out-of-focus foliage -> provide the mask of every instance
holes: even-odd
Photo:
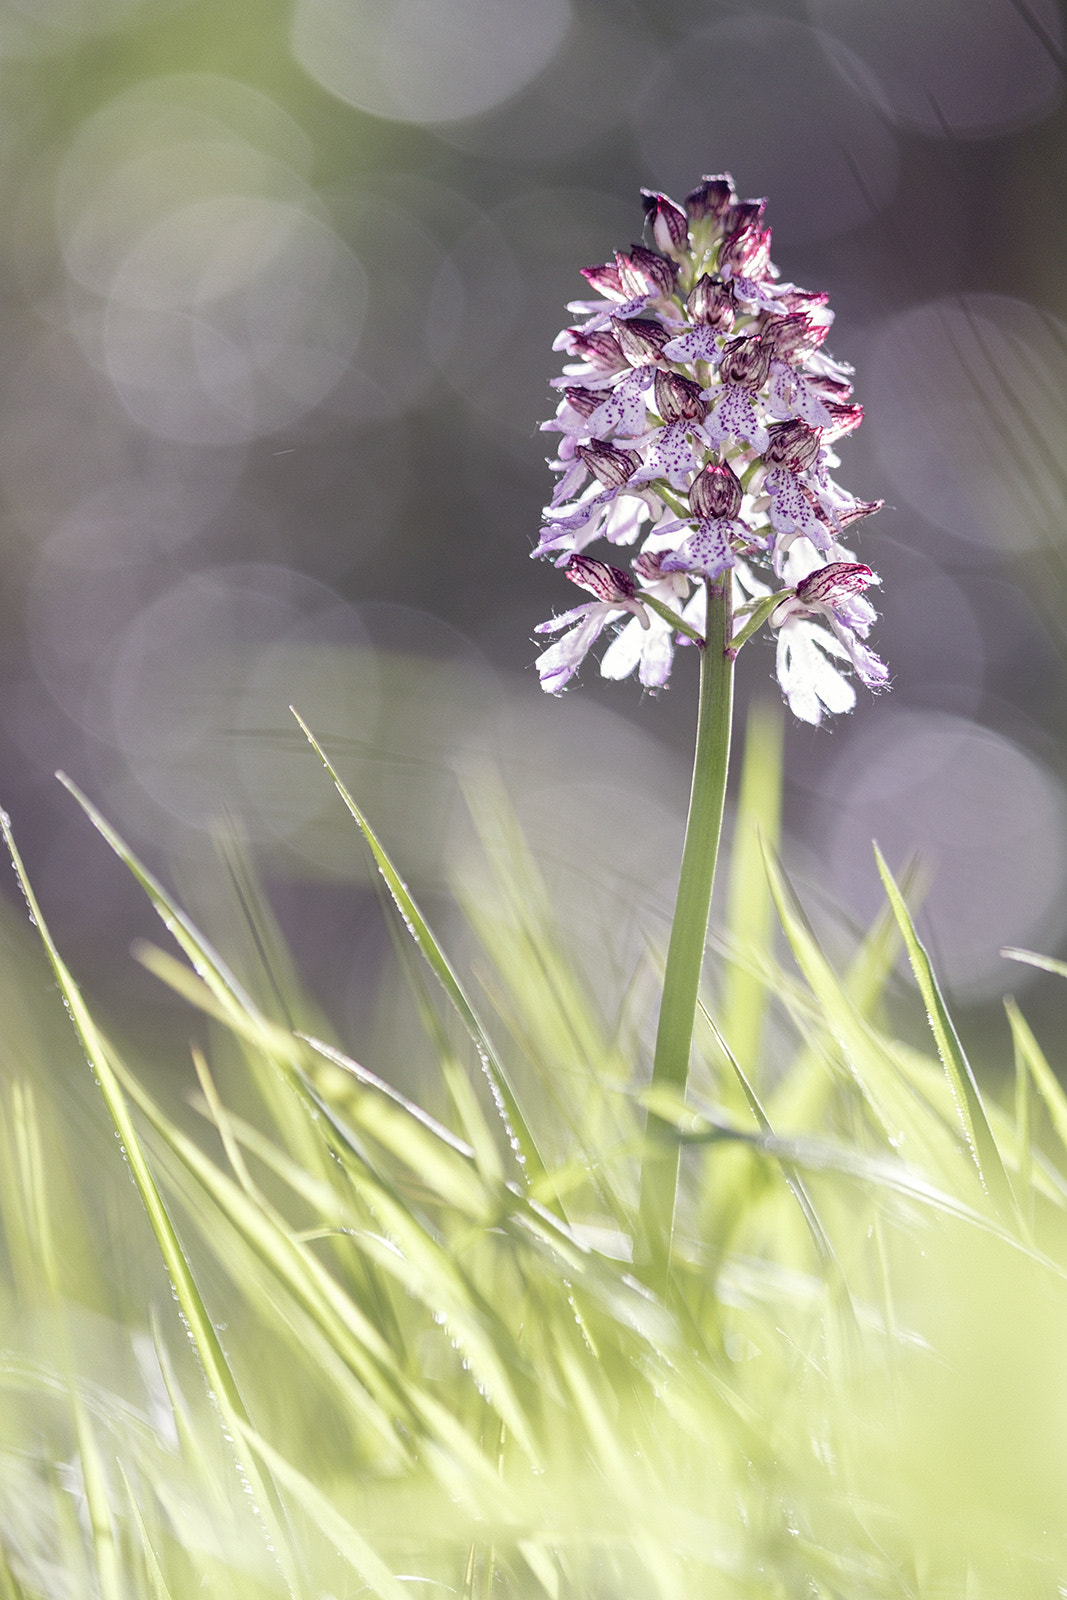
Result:
[[[219,815],[239,811],[297,944],[341,901],[352,880],[292,778],[291,699],[327,734],[372,744],[391,715],[381,657],[410,647],[502,679],[516,724],[536,723],[533,627],[565,600],[559,575],[527,560],[549,484],[537,422],[553,409],[546,385],[563,304],[587,290],[577,271],[637,233],[641,184],[683,193],[704,171],[732,170],[743,193],[767,196],[775,259],[790,280],[828,294],[837,316],[827,347],[852,364],[867,416],[845,459],[844,485],[888,502],[865,536],[864,557],[883,577],[884,612],[873,644],[893,670],[890,705],[865,706],[831,735],[790,734],[787,836],[819,854],[818,878],[861,924],[881,895],[867,845],[876,834],[893,865],[920,849],[930,874],[923,914],[956,1001],[979,1007],[976,1036],[987,1038],[1004,942],[1058,948],[1065,930],[1063,595],[1067,202],[1063,15],[1047,0],[471,0],[2,0],[0,163],[0,770],[35,878],[53,897],[67,946],[115,992],[121,952],[142,927],[132,895],[100,931],[98,885],[51,775],[71,770],[141,851],[192,878],[209,876]],[[584,696],[659,763],[688,748],[692,706],[682,659],[675,691],[644,701],[628,686],[587,683]],[[739,674],[741,702],[765,691],[774,663],[753,649]],[[345,976],[333,972],[323,997],[345,1006]],[[1054,1008],[1055,988],[1039,978],[1033,1005]]]
[[[144,946],[141,959],[201,1014],[184,1105],[152,1091],[95,1021],[29,895],[62,994],[122,1148],[71,1071],[71,1037],[23,927],[5,925],[0,1426],[2,1588],[10,1596],[333,1596],[366,1591],[397,1600],[415,1583],[465,1595],[597,1595],[1048,1596],[1066,1576],[1063,1343],[1067,1330],[1067,1102],[1020,1010],[1011,1007],[1016,1090],[1008,1109],[980,1093],[898,892],[837,977],[776,859],[779,759],[773,720],[752,723],[729,876],[729,910],[687,1103],[656,1104],[685,1150],[671,1285],[656,1296],[630,1258],[659,951],[642,952],[624,1015],[608,1022],[498,785],[483,771],[464,775],[481,851],[457,887],[475,943],[462,960],[441,948],[369,823],[420,1027],[407,1041],[421,1105],[347,1056],[327,1031],[284,1023],[301,1002],[252,878],[229,845],[264,966],[244,983],[90,807],[166,925],[168,948]],[[883,1013],[903,935],[933,1028],[925,1046],[897,1038]]]

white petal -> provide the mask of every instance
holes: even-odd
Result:
[[[665,623],[661,629],[652,629],[646,637],[640,661],[639,678],[644,687],[657,688],[666,683],[672,667],[674,649],[671,629]]]
[[[635,616],[623,628],[607,648],[601,662],[601,673],[605,678],[619,680],[629,675],[639,663],[645,643],[646,633]]]
[[[827,654],[847,658],[847,653],[832,635],[809,623],[794,618],[789,620],[779,633],[777,649],[777,677],[791,710],[800,719],[816,725],[820,722],[823,707],[835,714],[850,711],[856,703],[855,691],[827,658]]]
[[[549,693],[558,693],[574,674],[615,608],[593,605],[589,613],[580,624],[558,640],[537,658],[536,665],[543,689]]]

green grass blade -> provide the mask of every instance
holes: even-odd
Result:
[[[798,1173],[788,1162],[782,1162],[781,1167],[783,1178],[795,1199],[811,1236],[816,1252],[824,1267],[832,1271],[847,1301],[848,1295],[843,1273],[830,1240],[823,1226],[811,1197]],[[720,1049],[732,1067],[748,1107],[762,1134],[774,1138],[774,1131],[764,1107],[725,1038],[708,1013],[704,1011],[705,1018],[715,1034]]]
[[[180,1307],[196,1347],[209,1388],[223,1420],[233,1435],[248,1415],[180,1241],[152,1173],[115,1069],[118,1063],[100,1033],[48,929],[18,851],[6,813],[0,812],[0,830],[8,849],[32,919],[36,925],[85,1056],[95,1075],[104,1101],[117,1133]],[[275,1556],[292,1593],[298,1593],[299,1578],[288,1557],[288,1548],[270,1487],[251,1458],[240,1462]]]
[[[1067,977],[1067,963],[1052,957],[1016,947],[1003,947],[999,953],[1004,957],[1022,963],[1030,965],[1055,975]]]
[[[260,1458],[274,1479],[299,1506],[332,1547],[348,1562],[366,1587],[381,1600],[410,1600],[409,1593],[363,1535],[342,1516],[315,1485],[276,1450],[252,1426],[242,1423],[239,1428],[242,1438]]]
[[[120,1460],[118,1465],[133,1526],[136,1531],[151,1595],[151,1600],[175,1600],[168,1587],[147,1527],[125,1468]]]
[[[906,1078],[887,1043],[858,1010],[820,946],[779,863],[768,853],[766,865],[778,914],[793,954],[811,992],[811,1000],[799,1004],[787,982],[780,987],[779,996],[791,1011],[803,1035],[814,1042],[807,1055],[810,1067],[830,1079],[844,1068],[864,1096],[872,1118],[886,1144],[914,1166],[931,1172],[947,1185],[961,1184],[959,1134],[955,1121],[947,1124],[938,1109]],[[978,1171],[968,1158],[966,1173],[973,1174],[975,1190],[982,1190]],[[778,1127],[782,1126],[781,1104],[775,1112]]]
[[[1028,1228],[1032,1235],[1034,1207],[1033,1152],[1032,1080],[1027,1056],[1021,1045],[1021,1041],[1013,1026],[1014,1105],[1017,1160],[1017,1191],[1020,1210],[1026,1218]],[[1005,1002],[1011,1024],[1010,998]]]
[[[1026,1066],[1047,1108],[1054,1129],[1063,1146],[1067,1150],[1067,1096],[1028,1023],[1013,998],[1009,997],[1004,1003],[1017,1055]]]
[[[509,1141],[530,1182],[543,1175],[545,1166],[507,1075],[464,988],[407,887],[368,821],[354,800],[314,735],[294,709],[293,715],[329,774],[343,802],[362,832],[391,895],[412,937],[464,1025],[475,1047],[509,1137]]]
[[[879,872],[907,949],[911,966],[921,993],[938,1052],[953,1092],[964,1133],[985,1188],[994,1204],[1001,1209],[1015,1210],[1014,1197],[982,1100],[977,1083],[942,995],[927,952],[920,941],[902,895],[879,849],[875,844],[875,854]]]
[[[253,1001],[224,962],[210,947],[180,908],[155,877],[131,850],[89,799],[68,776],[60,771],[56,776],[82,808],[94,826],[137,881],[166,927],[198,973],[227,1011],[236,1008],[265,1023]]]

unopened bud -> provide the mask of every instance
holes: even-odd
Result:
[[[697,281],[686,300],[686,312],[692,322],[706,325],[724,333],[730,333],[735,319],[736,307],[730,287],[704,273]]]
[[[832,606],[850,595],[862,593],[872,584],[878,584],[880,580],[869,567],[860,563],[836,562],[815,570],[797,584],[796,591],[797,597],[806,605],[816,604]]]
[[[587,333],[577,329],[569,331],[570,352],[585,359],[595,368],[604,372],[613,372],[626,367],[627,362],[620,345],[613,335],[603,330]]]
[[[631,364],[643,365],[658,360],[664,345],[673,337],[672,331],[652,319],[636,318],[626,319],[613,317],[611,321],[616,340],[623,353]]]
[[[606,488],[622,488],[639,466],[642,460],[638,453],[620,448],[608,442],[594,440],[587,445],[578,445],[577,453],[594,477]]]
[[[603,263],[580,269],[582,274],[593,287],[610,298],[621,302],[629,297],[621,282],[618,266],[614,263]]]
[[[653,292],[659,296],[669,295],[673,293],[678,274],[678,266],[666,257],[639,244],[632,244],[628,255],[619,257],[620,280],[626,288],[633,282],[635,295]]]
[[[573,409],[583,418],[587,418],[603,403],[604,395],[579,386],[567,387],[564,392],[567,400]]]
[[[720,369],[723,382],[735,383],[747,388],[758,389],[762,387],[769,373],[771,352],[758,335],[737,337],[727,343]]]
[[[763,457],[769,464],[785,466],[790,472],[797,473],[805,471],[812,466],[818,457],[822,435],[822,429],[813,429],[797,418],[771,426],[768,430],[769,443]]]
[[[684,254],[689,247],[688,223],[685,213],[668,197],[661,193],[643,189],[641,193],[647,219],[657,248],[667,254]]]
[[[707,413],[707,404],[703,398],[700,384],[675,373],[657,369],[654,382],[656,408],[665,423],[670,424],[684,419],[703,420]]]
[[[632,578],[622,569],[579,554],[573,554],[564,570],[567,578],[594,595],[599,600],[606,603],[622,603],[634,600],[636,591]]]
[[[706,465],[692,483],[689,490],[689,503],[692,510],[702,519],[730,520],[736,517],[741,507],[743,491],[740,481],[727,462],[717,462]]]
[[[713,176],[704,175],[699,185],[688,194],[686,200],[686,209],[691,220],[696,221],[708,218],[718,223],[737,198],[731,174],[721,174]]]
[[[767,203],[765,198],[733,202],[722,219],[722,226],[725,233],[729,235],[745,230],[758,228]]]
[[[729,235],[722,246],[719,257],[719,269],[752,278],[759,278],[766,275],[770,262],[771,229],[743,228]]]
[[[656,582],[662,578],[661,565],[663,558],[663,554],[651,551],[644,551],[631,562],[634,571],[640,579],[646,583]]]

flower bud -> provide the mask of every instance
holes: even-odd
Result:
[[[599,600],[608,604],[633,601],[636,591],[632,578],[622,569],[579,554],[573,554],[564,570],[567,578],[594,595]]]
[[[814,324],[804,312],[794,312],[782,317],[770,318],[762,330],[762,337],[771,348],[775,356],[788,361],[800,354],[806,354],[818,348],[824,340],[828,331],[828,324]]]
[[[853,393],[853,385],[845,379],[821,373],[814,373],[805,376],[806,385],[826,402],[843,402]]]
[[[727,462],[714,462],[705,466],[692,483],[689,490],[689,503],[692,510],[703,520],[713,519],[730,520],[736,517],[741,507],[743,492],[740,481]]]
[[[583,418],[587,418],[603,403],[604,397],[602,393],[598,393],[579,386],[567,387],[564,391],[567,400],[574,411]]]
[[[624,301],[630,296],[621,283],[618,266],[614,263],[603,263],[580,269],[583,277],[599,292],[618,302]]]
[[[605,372],[615,372],[628,366],[620,345],[613,335],[603,330],[587,333],[575,329],[569,331],[570,353],[583,358],[596,369]]]
[[[864,415],[863,406],[857,403],[847,404],[828,402],[826,408],[831,413],[832,423],[823,431],[827,442],[834,441],[850,433],[860,426]]]
[[[673,294],[679,270],[673,261],[639,244],[632,244],[628,255],[618,257],[620,280],[625,288],[634,283],[633,295],[653,292],[660,297]]]
[[[719,269],[751,278],[759,278],[767,275],[770,263],[771,229],[762,230],[758,228],[743,228],[729,235],[722,246],[719,257]]]
[[[591,473],[604,487],[618,489],[625,485],[642,462],[638,453],[620,448],[608,442],[593,440],[587,445],[578,445],[577,453]]]
[[[708,406],[702,396],[701,385],[673,372],[657,369],[654,381],[654,389],[656,408],[665,423],[670,424],[684,419],[701,420],[707,415]]]
[[[692,322],[706,325],[724,333],[730,333],[734,323],[736,308],[732,293],[728,285],[718,281],[704,273],[687,296],[686,312]]]
[[[652,583],[658,581],[662,578],[661,564],[663,559],[662,553],[650,551],[643,551],[631,563],[633,569],[639,578],[646,583]]]
[[[805,471],[812,466],[818,457],[822,435],[822,429],[813,429],[799,419],[791,420],[773,425],[768,429],[769,443],[763,457],[768,464],[785,466],[790,472],[797,473]]]
[[[674,334],[660,323],[649,319],[637,318],[626,319],[613,317],[611,321],[615,336],[621,350],[631,364],[642,365],[658,360],[663,347]]]
[[[744,201],[737,200],[732,203],[721,222],[724,233],[730,235],[745,230],[758,228],[767,203],[765,199],[753,199]]]
[[[695,222],[709,217],[717,224],[737,198],[731,174],[721,174],[714,176],[704,175],[699,185],[686,196],[686,208],[689,218]]]
[[[796,589],[797,598],[805,605],[834,605],[850,595],[864,592],[869,586],[881,582],[870,567],[860,563],[836,562],[815,570],[798,583]]]
[[[669,255],[685,253],[689,247],[688,223],[685,213],[667,196],[658,192],[642,189],[641,193],[647,219],[655,244],[660,251]]]
[[[838,525],[843,528],[856,521],[880,511],[884,505],[884,500],[879,500],[868,502],[855,500],[849,505],[836,508],[835,514]]]
[[[726,344],[720,371],[724,383],[733,383],[756,390],[762,387],[769,373],[771,354],[759,335],[735,337]]]

